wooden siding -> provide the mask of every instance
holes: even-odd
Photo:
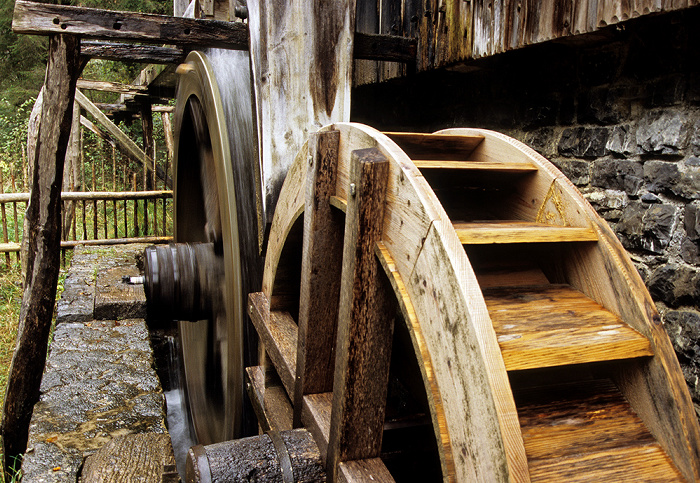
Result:
[[[358,0],[357,30],[366,33],[381,33],[418,38],[417,71],[429,70],[471,59],[489,56],[525,46],[559,38],[587,33],[640,16],[682,9],[698,5],[697,0],[426,0]],[[356,64],[355,83],[362,84],[384,80],[399,75],[398,70],[381,63],[364,61]]]

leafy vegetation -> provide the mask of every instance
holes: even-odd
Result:
[[[0,189],[5,192],[14,191],[28,191],[26,145],[28,119],[44,79],[47,54],[47,42],[45,37],[14,34],[11,29],[14,0],[0,0],[0,71],[4,73],[0,78]],[[83,190],[118,190],[141,189],[144,184],[140,166],[127,160],[113,150],[112,146],[90,132],[84,131],[83,157],[78,176]],[[22,295],[20,265],[14,254],[8,262],[0,253],[0,408],[3,403],[8,371],[14,347]],[[86,231],[92,237],[95,223],[101,223],[100,236],[104,236],[103,226],[107,220],[113,229],[115,217],[119,226],[115,234],[110,228],[109,238],[144,235],[143,221],[137,229],[134,220],[143,220],[144,203],[140,202],[138,206],[97,202],[89,203],[76,207],[76,238],[84,238]],[[58,3],[105,9],[166,14],[172,14],[172,0],[63,0]],[[138,75],[143,65],[92,59],[82,73],[83,78],[129,83]],[[0,243],[6,240],[13,241],[21,230],[25,208],[22,204],[5,206],[7,226],[0,226]],[[165,159],[165,145],[160,117],[154,116],[154,131],[160,159]],[[95,102],[116,103],[119,95],[99,92],[85,92]],[[127,126],[121,126],[138,144],[142,144],[141,123],[135,122]],[[0,483],[20,480],[19,459],[16,470],[6,477],[0,472]],[[162,230],[163,203],[159,201],[159,235]],[[124,217],[130,229],[124,231]],[[170,227],[173,221],[168,214],[167,222]],[[152,216],[153,204],[148,207]],[[149,233],[154,229],[151,221]]]

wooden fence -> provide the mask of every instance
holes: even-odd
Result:
[[[105,192],[63,192],[61,197],[62,201],[62,249],[70,249],[80,244],[89,245],[105,245],[127,243],[161,243],[171,241],[173,229],[172,210],[172,190],[157,191]],[[6,262],[10,264],[10,253],[14,253],[19,261],[24,213],[29,197],[29,193],[0,193],[0,219],[2,234],[0,245],[0,252],[5,252]]]

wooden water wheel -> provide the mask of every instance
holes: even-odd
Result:
[[[315,133],[296,158],[281,191],[268,242],[262,293],[251,294],[249,310],[266,353],[261,366],[246,369],[262,427],[282,430],[303,426],[313,435],[331,481],[434,480],[461,481],[692,481],[700,478],[700,431],[679,366],[646,287],[614,234],[557,168],[521,143],[492,131],[456,128],[431,134],[382,133],[362,125],[341,123]]]

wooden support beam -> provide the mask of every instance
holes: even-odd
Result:
[[[140,94],[148,94],[148,86],[143,86],[129,85],[115,82],[84,79],[82,78],[77,80],[77,88],[84,90],[93,90],[118,93],[135,95]]]
[[[391,290],[375,255],[375,246],[382,234],[386,188],[388,180],[389,162],[376,147],[353,151],[351,159],[349,199],[346,220],[338,325],[338,331],[330,433],[326,465],[330,481],[337,481],[339,462],[379,457],[381,448],[394,318],[396,309]]]
[[[159,15],[130,12],[121,12],[81,7],[45,4],[21,0],[16,0],[13,21],[13,29],[15,33],[47,35],[48,34],[73,34],[88,38],[126,40],[132,40],[146,43],[217,47],[240,50],[248,50],[248,29],[243,23],[173,17]]]
[[[4,446],[4,462],[6,469],[14,458],[25,451],[29,424],[34,404],[38,401],[40,383],[46,357],[48,339],[53,313],[60,262],[61,214],[60,191],[73,114],[74,93],[80,67],[79,38],[67,35],[54,35],[49,38],[48,62],[46,78],[51,80],[44,85],[44,94],[37,146],[32,160],[33,168],[31,197],[26,213],[29,230],[25,234],[28,240],[25,287],[21,309],[17,341],[10,369],[1,427]]]
[[[243,23],[203,19],[195,19],[129,12],[120,12],[88,8],[38,3],[25,0],[16,0],[12,26],[15,33],[42,35],[57,34],[73,34],[88,38],[111,40],[129,40],[147,43],[176,45],[193,48],[212,47],[240,50],[248,50],[248,25]],[[354,36],[354,58],[414,63],[416,59],[417,39],[388,35],[368,34],[357,32]],[[161,59],[153,63],[164,63]]]
[[[114,142],[117,148],[125,155],[136,162],[143,164],[145,160],[149,170],[153,170],[154,166],[152,158],[145,155],[144,151],[132,140],[124,133],[94,104],[83,94],[76,89],[75,95],[75,99],[86,112],[102,125]],[[166,177],[164,170],[160,167],[156,167],[156,173],[158,178],[165,181],[168,186],[172,186],[172,181]]]
[[[179,47],[166,47],[126,43],[112,42],[81,41],[81,55],[83,58],[111,60],[116,61],[127,61],[160,64],[178,64],[184,61],[188,52],[184,49]]]
[[[344,216],[330,206],[330,197],[335,194],[337,165],[340,131],[326,131],[311,135],[309,143],[310,156],[308,169],[304,221],[304,229],[298,326],[297,371],[294,398],[294,423],[296,428],[302,425],[301,417],[304,395],[329,392],[333,389],[334,356],[342,264],[342,246],[344,231]]]

